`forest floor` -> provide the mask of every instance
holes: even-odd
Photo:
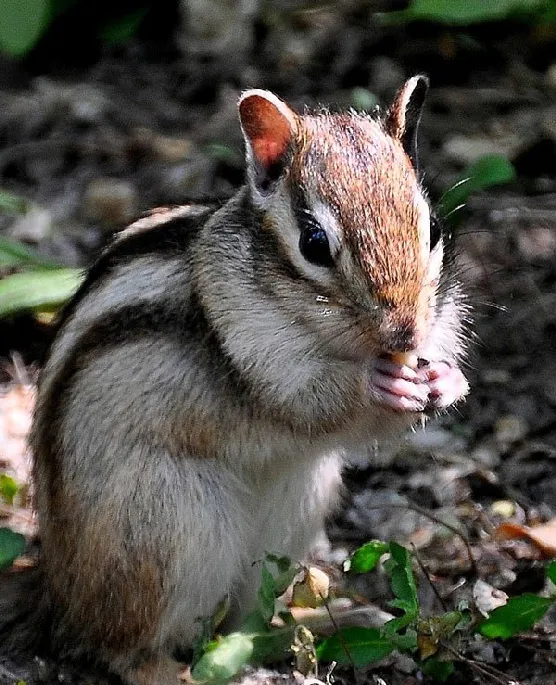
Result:
[[[150,207],[198,198],[229,196],[243,180],[243,153],[235,106],[239,91],[248,85],[273,89],[295,106],[321,103],[354,106],[371,103],[373,94],[386,105],[407,75],[428,72],[432,85],[421,130],[422,161],[431,198],[436,201],[470,163],[486,152],[503,152],[518,171],[515,183],[473,195],[456,231],[462,274],[475,313],[468,373],[471,389],[468,401],[455,412],[430,422],[426,430],[411,434],[401,452],[347,473],[348,492],[341,511],[330,521],[328,562],[337,561],[359,544],[377,537],[413,546],[439,593],[453,601],[470,596],[476,577],[509,594],[544,590],[544,560],[556,556],[556,47],[555,37],[517,24],[498,24],[466,31],[422,27],[379,27],[364,10],[343,11],[329,7],[305,14],[292,12],[257,34],[254,45],[231,65],[183,59],[176,50],[140,41],[88,57],[69,70],[60,59],[3,64],[0,73],[0,187],[26,199],[31,209],[21,215],[0,214],[0,235],[18,238],[65,265],[85,265],[117,227]],[[29,477],[25,438],[29,425],[38,360],[49,338],[48,327],[28,314],[0,322],[0,469],[25,484]],[[556,683],[556,622],[549,616],[537,633],[466,654],[488,665],[498,675],[490,677],[462,662],[452,683]],[[57,682],[54,672],[42,665],[0,665],[0,684]],[[378,682],[377,674],[389,685],[413,685],[423,681],[400,662],[394,660],[356,677],[358,682]],[[1,523],[31,533],[34,523],[24,488],[15,509],[0,504]],[[386,591],[379,578],[359,580],[351,590],[379,604]],[[293,680],[290,666],[279,672],[253,672],[255,682]],[[421,602],[432,611],[438,598],[424,589]],[[78,676],[66,674],[66,682],[81,682]],[[468,545],[451,529],[463,530]]]

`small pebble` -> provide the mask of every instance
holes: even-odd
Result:
[[[494,444],[481,444],[474,449],[471,453],[471,459],[479,465],[488,469],[491,469],[497,467],[501,460],[499,449],[498,450]]]
[[[32,243],[39,244],[52,233],[52,217],[50,211],[41,207],[33,207],[16,220],[12,226],[9,234],[15,239]]]
[[[138,202],[137,193],[134,187],[130,182],[121,179],[99,178],[92,181],[87,187],[83,201],[83,212],[87,219],[109,226],[121,225],[131,220],[137,213],[137,206]]]
[[[504,519],[508,519],[515,515],[516,511],[516,505],[514,501],[508,500],[498,500],[493,502],[490,508],[491,513]]]
[[[548,68],[545,74],[545,80],[547,85],[555,90],[556,90],[556,63],[552,63]]]
[[[484,382],[489,384],[493,384],[502,385],[507,383],[511,380],[511,376],[509,372],[505,369],[488,369],[483,371],[481,375]]]
[[[526,421],[521,417],[514,415],[508,415],[500,418],[495,424],[494,429],[494,433],[496,441],[503,444],[508,443],[515,443],[525,438],[529,431],[529,427]]]

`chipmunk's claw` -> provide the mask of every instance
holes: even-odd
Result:
[[[428,367],[418,370],[418,378],[423,378],[422,382],[428,385],[429,391],[427,409],[445,409],[464,397],[469,392],[469,384],[460,369],[445,362],[433,362]]]

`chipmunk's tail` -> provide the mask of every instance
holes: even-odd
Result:
[[[40,564],[30,568],[4,571],[0,573],[0,656],[7,656],[15,658],[22,656],[39,654],[44,655],[48,652],[50,612],[44,573]]]

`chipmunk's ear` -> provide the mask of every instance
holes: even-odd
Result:
[[[429,79],[421,74],[408,80],[397,94],[392,105],[386,114],[385,125],[387,132],[395,138],[399,139],[408,155],[417,169],[418,164],[417,151],[417,132],[424,102],[429,86]]]
[[[246,91],[239,100],[239,116],[246,144],[250,178],[257,190],[263,194],[268,193],[282,174],[297,130],[298,120],[297,115],[283,102],[269,91],[255,89]]]

